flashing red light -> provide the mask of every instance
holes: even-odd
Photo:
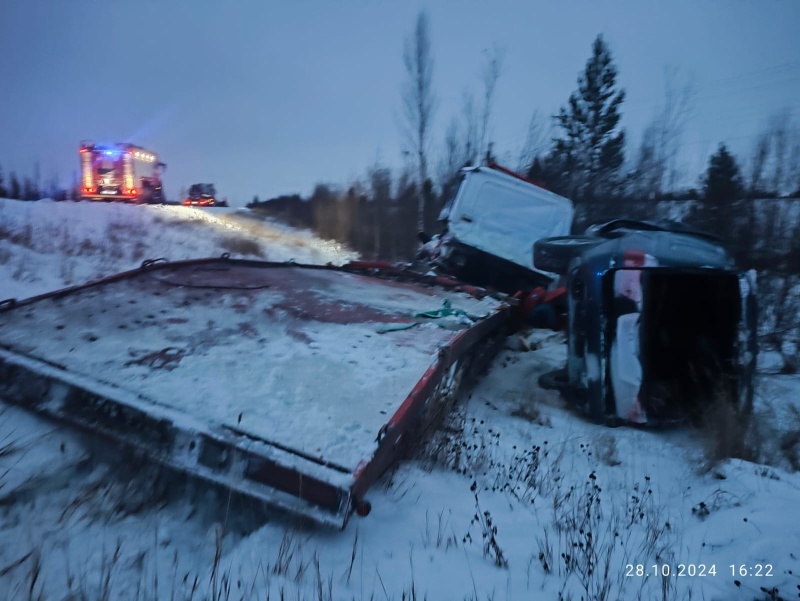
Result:
[[[80,151],[80,153],[84,153],[88,152],[88,149],[84,148],[81,148]]]
[[[130,192],[132,194],[137,194],[137,190],[135,189],[131,189]]]

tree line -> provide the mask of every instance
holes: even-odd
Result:
[[[0,167],[0,198],[4,198],[27,201],[35,201],[44,198],[51,198],[55,200],[67,200],[68,198],[77,199],[76,196],[60,186],[55,176],[47,185],[43,186],[39,183],[38,178],[26,177],[20,179],[14,171],[10,173],[7,182],[1,166]]]
[[[618,83],[619,74],[609,46],[600,34],[594,40],[584,67],[578,74],[577,85],[556,114],[549,117],[534,109],[525,128],[526,139],[522,149],[498,151],[493,140],[493,109],[496,91],[503,75],[505,51],[498,45],[484,51],[479,73],[479,93],[465,92],[458,113],[451,115],[440,144],[432,136],[437,110],[433,48],[428,15],[421,11],[403,45],[402,58],[405,73],[401,91],[403,156],[406,160],[402,168],[394,171],[376,161],[359,179],[346,185],[318,184],[310,196],[289,195],[262,201],[256,197],[248,206],[289,223],[314,230],[318,235],[345,243],[366,257],[393,261],[410,259],[418,248],[418,231],[435,234],[441,229],[436,216],[458,187],[460,169],[500,161],[539,185],[571,199],[576,207],[575,231],[582,231],[589,223],[617,217],[657,218],[659,201],[670,199],[695,200],[695,209],[683,217],[691,226],[728,233],[740,258],[763,256],[759,237],[781,230],[779,205],[763,199],[800,195],[800,137],[789,112],[771,116],[746,160],[736,157],[723,142],[709,158],[707,168],[694,187],[680,187],[685,178],[679,167],[682,141],[694,103],[694,88],[674,70],[665,71],[664,101],[645,127],[638,145],[634,148],[621,122],[627,93]],[[6,181],[0,168],[0,197],[24,200],[77,198],[75,189],[63,190],[55,179],[41,186],[37,177],[18,178],[13,172]]]
[[[800,195],[800,142],[789,113],[773,116],[758,139],[748,164],[736,158],[723,142],[709,158],[707,168],[694,187],[681,188],[679,163],[682,137],[693,107],[694,91],[690,83],[680,84],[676,70],[666,71],[664,103],[646,126],[639,145],[633,150],[621,122],[626,93],[618,83],[618,71],[606,40],[599,34],[592,43],[590,55],[577,79],[577,87],[556,114],[548,119],[534,110],[527,128],[527,138],[515,161],[507,151],[502,159],[530,180],[572,200],[576,207],[575,231],[581,231],[590,223],[618,217],[656,219],[659,200],[696,200],[695,209],[684,216],[686,222],[701,229],[732,234],[735,254],[746,260],[758,246],[757,234],[764,220],[758,216],[769,205],[774,223],[781,212],[762,199]],[[320,183],[308,198],[292,195],[260,201],[257,197],[247,206],[294,225],[310,228],[321,236],[341,241],[367,257],[393,261],[410,259],[416,250],[418,232],[438,233],[438,213],[457,188],[460,168],[491,163],[499,155],[492,140],[492,108],[496,88],[503,72],[504,51],[498,47],[485,51],[480,73],[481,95],[465,93],[460,113],[451,118],[442,144],[434,154],[431,133],[437,106],[429,19],[422,11],[403,46],[404,79],[401,94],[405,165],[397,174],[379,163],[367,168],[365,177],[343,188]]]

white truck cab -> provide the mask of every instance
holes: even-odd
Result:
[[[508,291],[547,283],[557,276],[536,268],[533,263],[532,243],[540,238],[569,235],[574,215],[573,203],[568,199],[551,192],[497,165],[465,168],[461,172],[461,182],[454,196],[444,207],[439,217],[446,225],[445,233],[427,245],[436,263],[455,276],[480,285],[489,286]]]

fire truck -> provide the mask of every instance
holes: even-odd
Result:
[[[112,200],[156,204],[165,202],[162,184],[162,174],[166,166],[156,154],[144,148],[128,143],[105,145],[83,140],[80,147],[81,175],[80,199],[89,200]]]

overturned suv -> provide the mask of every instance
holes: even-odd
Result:
[[[559,389],[565,397],[589,414],[593,420],[613,425],[622,422],[657,424],[701,417],[714,403],[730,403],[736,411],[748,412],[752,406],[756,349],[756,301],[752,276],[739,270],[719,239],[672,222],[655,223],[618,220],[590,227],[585,235],[545,238],[534,242],[533,252],[535,268],[563,276],[567,294],[566,312],[568,352],[566,368],[543,376],[541,385]]]

